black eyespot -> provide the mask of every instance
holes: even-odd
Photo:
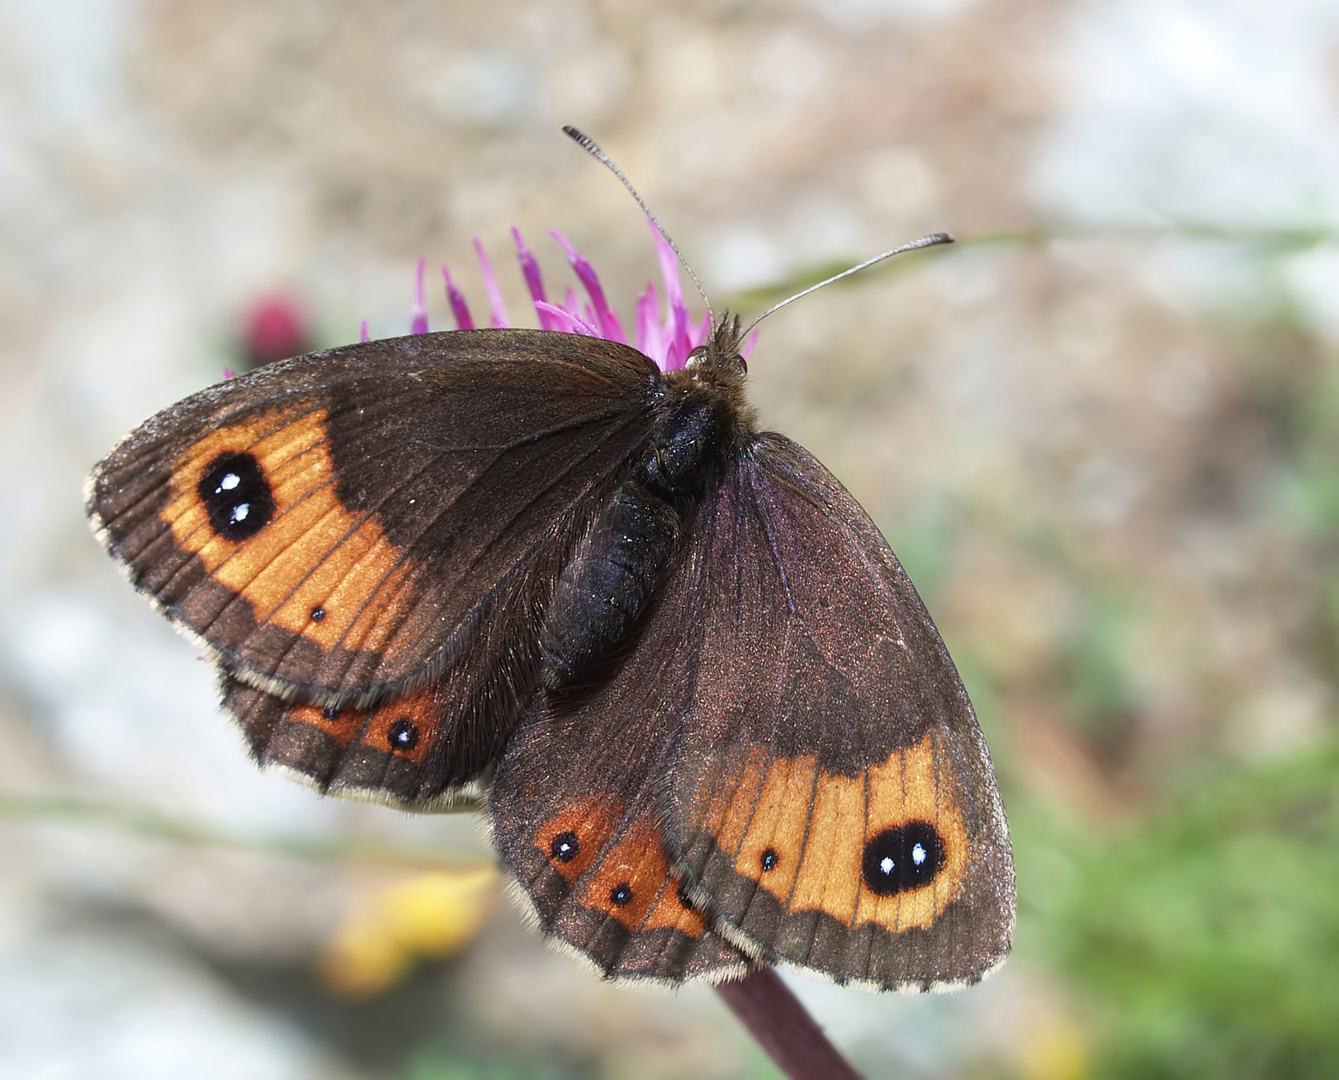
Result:
[[[768,847],[762,854],[760,860],[762,871],[767,872],[772,870],[779,864],[779,856],[775,849]]]
[[[932,881],[942,867],[944,860],[943,840],[933,826],[924,821],[913,821],[903,826],[887,829],[870,839],[865,846],[862,861],[862,873],[866,886],[877,895],[886,896],[921,887]]]
[[[322,715],[324,719],[331,721],[335,720],[339,714],[339,710],[333,706],[329,706],[322,709]]]
[[[326,616],[326,610],[322,607],[319,606],[312,609],[310,616],[311,621],[320,623]]]
[[[197,493],[206,509],[211,527],[216,534],[228,540],[239,541],[255,536],[273,519],[276,507],[272,489],[258,461],[252,454],[231,452],[220,455],[211,462],[197,486]]]
[[[399,751],[410,751],[416,746],[419,740],[419,728],[413,721],[407,718],[401,718],[394,721],[388,728],[387,737],[392,749]]]
[[[577,835],[573,832],[567,831],[555,835],[550,846],[551,859],[565,863],[572,861],[579,854],[579,843]]]
[[[617,907],[621,907],[625,906],[631,902],[633,898],[633,892],[630,884],[625,882],[617,885],[611,890],[610,897],[610,902]]]

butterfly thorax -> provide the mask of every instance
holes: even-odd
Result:
[[[747,367],[743,354],[739,317],[725,313],[705,343],[691,352],[684,368],[666,373],[666,384],[671,393],[678,391],[689,397],[699,393],[714,403],[718,410],[723,444],[734,450],[757,431],[757,417],[745,394]]]
[[[726,321],[684,369],[668,372],[656,393],[657,422],[644,449],[626,477],[611,491],[559,578],[547,613],[542,644],[549,685],[556,688],[589,680],[616,656],[645,613],[703,496],[726,462],[756,431],[754,415],[744,396],[744,363],[738,352],[738,321]]]

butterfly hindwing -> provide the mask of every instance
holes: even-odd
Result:
[[[661,818],[678,723],[687,704],[687,687],[680,678],[680,645],[686,637],[696,638],[695,583],[704,565],[689,552],[669,571],[653,613],[605,681],[566,696],[541,695],[522,718],[507,747],[488,798],[493,840],[544,932],[592,961],[606,976],[655,979],[722,978],[742,972],[751,963],[741,951],[711,931],[703,912],[694,906],[673,869]]]
[[[493,599],[514,593],[540,561],[560,565],[590,510],[647,437],[658,373],[646,357],[617,343],[565,334],[510,330],[422,335],[356,345],[277,364],[194,395],[143,424],[95,469],[90,481],[89,511],[113,555],[125,565],[134,582],[241,681],[291,700],[328,705],[368,705],[423,685],[466,655],[472,641],[498,632],[488,619],[508,613]],[[538,609],[512,613],[502,665],[521,698],[534,675],[533,637],[545,596],[526,594]],[[550,572],[532,576],[541,591]]]
[[[560,707],[527,714],[502,760],[493,796],[494,839],[548,928],[614,975],[628,974],[644,930],[640,923],[628,934],[592,930],[586,905],[598,905],[612,865],[631,865],[624,848],[647,821],[671,858],[653,879],[682,881],[697,912],[753,962],[785,961],[838,979],[886,988],[924,988],[978,978],[1004,958],[1013,923],[1013,865],[994,777],[970,704],[933,624],[886,543],[853,498],[807,452],[777,435],[761,435],[729,459],[698,507],[673,569],[607,684]],[[594,830],[598,862],[569,882],[556,864],[555,831],[573,833],[578,851],[588,851],[579,823]],[[691,977],[688,966],[663,965],[662,973]]]
[[[685,659],[693,688],[673,766],[666,826],[685,870],[721,920],[721,929],[753,954],[883,988],[928,987],[979,979],[1007,954],[1014,913],[1013,866],[1003,812],[983,738],[952,661],[910,581],[862,508],[814,458],[791,441],[767,433],[730,464],[707,519],[704,623],[699,654]]]
[[[439,697],[433,685],[366,709],[337,709],[306,703],[289,703],[226,676],[223,681],[224,707],[239,721],[256,761],[269,770],[287,771],[319,791],[382,802],[411,809],[431,809],[478,793],[478,785],[470,782],[486,766],[461,753],[454,724],[455,702]]]
[[[554,542],[541,546],[523,568],[512,574],[507,586],[485,599],[476,621],[481,628],[431,681],[401,695],[381,698],[367,706],[324,707],[314,702],[288,702],[225,675],[223,705],[241,725],[255,758],[264,768],[290,772],[321,790],[390,803],[410,809],[428,809],[479,794],[476,780],[501,753],[514,723],[534,693],[537,615],[545,606],[566,545]],[[382,733],[399,721],[395,739]]]

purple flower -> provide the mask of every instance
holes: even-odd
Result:
[[[629,342],[623,322],[610,304],[594,268],[560,232],[550,233],[563,250],[587,297],[583,302],[570,287],[560,303],[549,299],[538,263],[516,228],[512,229],[519,264],[541,329],[598,337],[633,345],[666,371],[683,368],[690,351],[706,342],[710,329],[708,317],[692,321],[685,305],[679,274],[679,264],[672,249],[648,219],[663,278],[664,307],[653,283],[636,300],[633,341]],[[481,241],[473,240],[489,302],[491,326],[511,326],[495,274]],[[476,325],[463,292],[459,289],[446,266],[442,267],[446,296],[458,329],[473,329]],[[423,293],[423,260],[419,261],[411,333],[424,333],[429,329]]]

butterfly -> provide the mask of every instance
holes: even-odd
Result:
[[[422,811],[482,795],[494,846],[542,931],[614,978],[721,980],[775,962],[875,989],[934,989],[977,981],[1005,958],[1014,924],[1014,875],[1007,826],[986,745],[955,667],[915,589],[869,516],[831,473],[794,441],[760,428],[745,395],[744,332],[728,316],[677,366],[665,368],[621,341],[551,329],[460,330],[365,342],[280,362],[199,392],[146,421],[92,470],[86,500],[95,530],[137,588],[219,665],[225,709],[238,721],[258,762],[330,791]]]

